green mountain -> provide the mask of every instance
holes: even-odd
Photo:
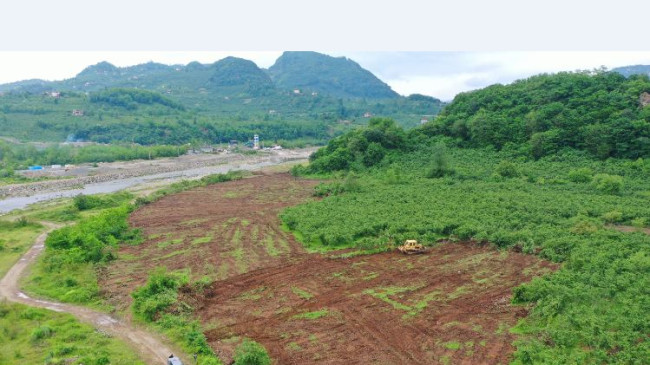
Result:
[[[271,77],[279,88],[290,90],[298,89],[304,92],[317,92],[344,98],[368,98],[372,99],[395,98],[400,96],[386,84],[352,60],[344,57],[337,58],[314,52],[285,52],[268,70]]]
[[[623,75],[624,76],[628,77],[632,75],[645,75],[650,76],[650,65],[630,65],[632,66],[628,66],[620,67],[612,69],[613,72],[617,72]]]

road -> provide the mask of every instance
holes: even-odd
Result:
[[[29,250],[7,273],[0,281],[0,300],[6,300],[30,306],[44,308],[55,311],[68,313],[100,330],[105,332],[130,344],[139,354],[141,359],[149,364],[156,365],[165,364],[168,355],[174,352],[156,336],[131,324],[101,312],[87,308],[73,305],[32,298],[21,291],[18,284],[21,277],[44,249],[44,243],[49,233],[60,226],[46,222],[42,222],[49,229],[37,237],[33,245]],[[190,364],[189,359],[182,359],[183,363]]]

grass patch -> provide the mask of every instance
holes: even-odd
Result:
[[[3,277],[6,273],[25,252],[31,247],[35,239],[47,229],[42,225],[25,220],[12,221],[0,220],[0,277]]]
[[[272,257],[278,256],[282,252],[276,248],[274,236],[269,234],[267,234],[262,242],[268,255]]]
[[[462,347],[461,343],[460,343],[456,341],[451,341],[443,344],[444,347],[451,350],[458,350]]]
[[[192,245],[196,245],[201,244],[208,243],[212,241],[213,237],[212,235],[208,235],[206,236],[200,237],[192,240],[191,243]]]
[[[389,304],[395,309],[407,311],[411,311],[413,308],[395,300],[390,297],[393,296],[398,296],[403,293],[405,293],[416,290],[421,286],[417,286],[401,287],[393,286],[391,287],[386,287],[375,289],[368,289],[363,292],[364,294],[368,294]]]
[[[54,256],[46,252],[42,260],[39,260],[32,268],[29,274],[21,283],[24,290],[29,294],[36,297],[52,298],[62,302],[82,304],[98,309],[103,310],[107,309],[99,294],[99,289],[95,267],[92,263],[70,263],[66,265],[62,265],[57,256]]]
[[[131,348],[125,343],[97,331],[91,326],[79,322],[73,316],[43,309],[33,308],[18,304],[11,304],[0,302],[0,347],[0,364],[123,364],[144,365],[145,363],[136,356],[137,351]]]
[[[175,245],[183,243],[184,240],[181,238],[177,239],[175,239],[159,242],[157,245],[157,247],[162,249],[172,245]],[[192,241],[193,244],[198,244],[203,243],[205,242],[196,242]]]
[[[241,294],[239,297],[240,300],[251,301],[256,301],[262,298],[263,297],[263,293],[266,289],[266,287],[260,287],[248,291]]]
[[[294,342],[291,342],[286,346],[287,350],[294,352],[302,351],[303,349],[298,343]]]
[[[294,286],[292,286],[292,292],[299,297],[303,299],[308,300],[314,297],[314,295],[304,290]]]
[[[298,314],[291,317],[293,319],[304,319],[313,320],[321,318],[326,316],[330,313],[327,309],[323,309],[321,310],[315,311]]]

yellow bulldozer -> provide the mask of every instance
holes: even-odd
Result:
[[[400,246],[398,246],[398,249],[401,253],[406,254],[420,254],[425,253],[425,249],[423,245],[418,243],[417,240],[406,240],[404,244]]]

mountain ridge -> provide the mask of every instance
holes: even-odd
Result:
[[[221,97],[233,93],[238,95],[249,96],[265,95],[272,91],[284,92],[299,88],[339,98],[391,99],[401,97],[390,86],[349,58],[341,57],[333,57],[315,52],[286,52],[268,69],[259,68],[253,61],[230,56],[208,64],[192,61],[185,65],[168,65],[150,61],[145,63],[122,67],[103,61],[85,68],[75,76],[67,79],[51,81],[36,79],[24,80],[0,85],[0,92],[22,92],[39,93],[53,91],[79,91],[90,92],[110,88],[139,88],[162,92],[176,89],[185,93],[199,92],[203,87]],[[233,90],[232,86],[241,86]]]

